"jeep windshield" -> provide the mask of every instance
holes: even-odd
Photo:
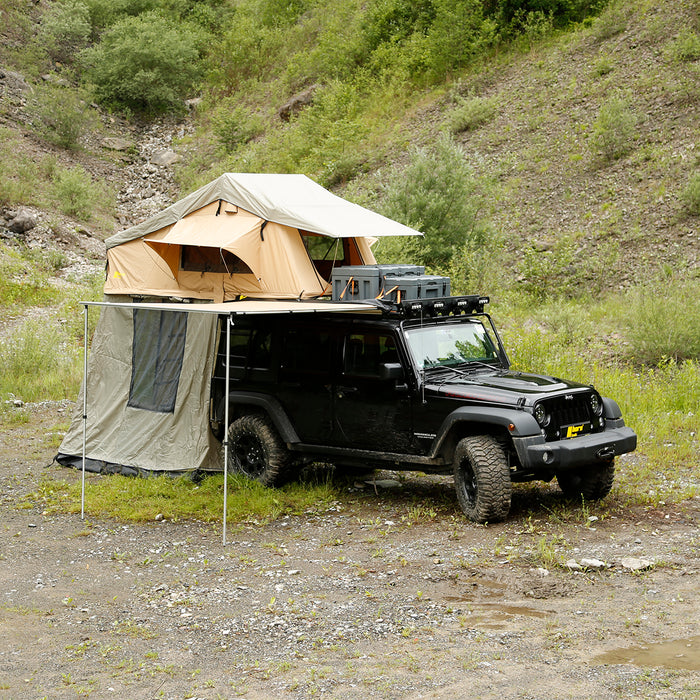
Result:
[[[427,370],[435,368],[466,369],[474,369],[485,366],[490,369],[498,369],[502,367],[496,345],[482,323],[474,319],[467,322],[441,325],[432,325],[418,328],[406,329],[405,334],[411,354],[416,366],[419,370]]]

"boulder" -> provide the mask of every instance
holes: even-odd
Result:
[[[36,227],[37,223],[36,219],[32,214],[25,210],[21,210],[8,222],[8,229],[15,233],[22,234]]]
[[[172,150],[163,150],[155,153],[151,158],[151,163],[155,165],[162,166],[169,166],[173,164],[179,160],[180,156]]]
[[[278,115],[281,120],[285,121],[289,121],[291,117],[297,114],[305,107],[312,103],[315,93],[321,86],[317,84],[314,84],[295,95],[278,110]]]

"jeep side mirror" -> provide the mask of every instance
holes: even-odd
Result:
[[[404,379],[404,372],[401,363],[381,363],[379,366],[379,379],[385,381],[393,380],[400,381]]]

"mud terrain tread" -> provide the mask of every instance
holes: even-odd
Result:
[[[227,467],[229,472],[240,473],[258,481],[266,486],[277,486],[282,484],[289,475],[289,453],[274,427],[266,417],[256,414],[248,414],[234,421],[230,426],[228,432],[229,448],[229,461]],[[245,464],[239,453],[242,444],[255,445],[259,451],[260,459],[260,469],[253,470]]]
[[[496,438],[488,435],[464,437],[458,444],[454,456],[454,474],[455,488],[460,506],[469,519],[480,523],[501,521],[507,517],[510,507],[512,486],[507,462],[504,451]]]

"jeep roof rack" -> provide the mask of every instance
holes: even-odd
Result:
[[[388,315],[397,315],[406,318],[411,318],[477,314],[484,313],[484,307],[490,300],[488,296],[472,295],[456,296],[406,300],[399,302],[395,302],[384,299],[366,300],[362,303],[375,305]]]

